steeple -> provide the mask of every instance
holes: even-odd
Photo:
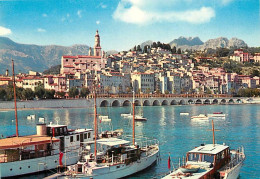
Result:
[[[100,41],[100,37],[97,29],[95,37],[94,54],[94,56],[101,56],[102,55],[101,52]]]

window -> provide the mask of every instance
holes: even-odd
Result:
[[[77,135],[77,141],[79,141],[79,135]]]
[[[90,138],[90,132],[88,132],[88,138]]]
[[[73,142],[73,136],[70,136],[70,142]]]
[[[84,139],[85,139],[89,138],[87,137],[87,133],[84,133]]]

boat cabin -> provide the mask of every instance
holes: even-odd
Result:
[[[199,165],[200,167],[209,168],[213,168],[202,177],[204,178],[211,177],[212,179],[214,173],[215,173],[222,167],[229,162],[231,157],[230,150],[229,146],[217,144],[208,144],[206,145],[202,144],[202,145],[188,152],[186,156],[186,165]]]

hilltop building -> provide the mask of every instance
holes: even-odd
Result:
[[[105,68],[107,60],[103,51],[102,53],[102,49],[100,45],[100,37],[98,31],[97,29],[95,37],[94,54],[93,56],[92,54],[92,50],[90,47],[88,54],[89,55],[82,55],[72,56],[66,55],[62,56],[61,61],[61,68],[60,72],[63,76],[63,74],[68,75],[75,75],[77,71],[78,72],[82,73],[86,73],[87,70],[100,70]]]

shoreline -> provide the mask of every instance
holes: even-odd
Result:
[[[65,109],[78,109],[91,108],[94,106],[87,106],[89,107],[83,106],[77,106],[75,107],[43,107],[27,108],[17,108],[17,111],[24,111],[28,110],[26,111],[39,110],[48,110]],[[165,105],[168,106],[186,106],[190,105],[197,106],[208,106],[215,105],[213,106],[220,105],[252,105],[256,104],[254,105],[260,104],[260,102],[256,103],[244,103],[228,104],[193,104],[177,105]],[[0,112],[14,111],[14,108],[0,108]],[[113,106],[109,106],[107,107],[100,107],[103,108],[109,108]],[[153,107],[151,106],[141,106],[144,107]],[[130,107],[128,106],[124,106],[125,107]],[[142,107],[140,106],[135,106],[138,107]],[[120,107],[124,107],[122,106],[120,106]]]

